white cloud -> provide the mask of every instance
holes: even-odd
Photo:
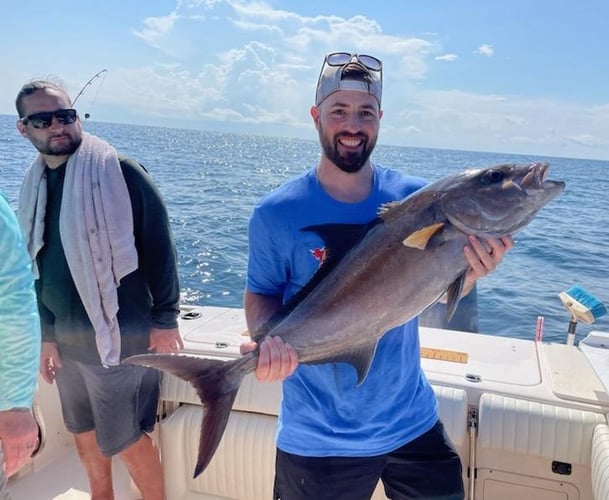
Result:
[[[445,55],[437,56],[433,59],[440,61],[443,61],[452,62],[457,60],[458,58],[459,57],[455,54],[443,54]]]
[[[425,90],[411,94],[410,99],[399,107],[403,111],[396,113],[385,112],[383,127],[385,139],[394,144],[530,154],[539,154],[543,151],[550,155],[595,158],[602,157],[609,146],[609,115],[604,107],[589,108],[583,106],[569,105],[546,99],[493,95],[482,95],[459,91],[441,91]]]
[[[135,39],[155,49],[155,59],[110,67],[93,113],[97,119],[105,120],[103,109],[109,109],[110,120],[198,127],[211,128],[316,138],[309,112],[323,55],[336,49],[375,55],[383,60],[385,67],[384,115],[380,140],[384,143],[428,147],[549,154],[595,158],[609,157],[609,107],[583,105],[512,95],[477,94],[460,90],[434,89],[427,79],[430,61],[451,63],[449,71],[458,71],[460,58],[437,43],[442,34],[432,33],[409,36],[397,32],[387,33],[378,21],[369,17],[307,16],[276,9],[267,3],[230,0],[179,0],[171,13],[145,18],[136,26]],[[12,91],[28,77],[7,66],[7,75],[0,85]],[[90,75],[68,74],[69,89],[78,90]],[[476,50],[477,54],[492,57],[495,49],[485,43]],[[4,98],[3,109],[12,110],[11,96]]]
[[[477,48],[474,52],[475,53],[489,57],[492,57],[494,54],[494,48],[490,45],[487,44],[483,44]]]
[[[310,124],[308,113],[323,54],[337,49],[376,55],[392,65],[392,78],[401,81],[423,80],[427,71],[427,59],[434,43],[422,38],[387,35],[376,20],[361,16],[343,18],[336,16],[321,16],[309,17],[275,9],[265,2],[222,1],[180,1],[171,14],[143,20],[145,28],[135,33],[139,38],[160,51],[159,57],[163,62],[120,70],[123,75],[117,80],[131,82],[120,93],[118,87],[115,94],[121,105],[137,112],[158,115],[178,111],[186,120],[204,116],[210,119],[268,123],[276,118],[281,123]],[[201,47],[214,46],[214,51],[200,51]],[[145,80],[146,90],[141,88]],[[224,36],[229,29],[230,37]]]
[[[582,133],[583,134],[573,135],[574,136],[568,135],[564,139],[577,145],[581,145],[594,148],[601,146],[602,147],[607,146],[609,143],[608,139],[601,138],[592,134]]]
[[[142,21],[145,27],[140,30],[133,30],[134,34],[148,44],[154,47],[160,47],[164,38],[174,27],[179,17],[175,11],[166,16],[158,17],[150,17],[146,18]]]
[[[197,58],[170,58],[172,64],[160,64],[127,70],[130,74],[119,77],[122,105],[142,113],[161,115],[178,112],[184,119],[259,125],[280,134],[300,133],[313,130],[308,113],[323,54],[333,50],[344,50],[377,55],[392,72],[386,71],[385,108],[381,139],[388,143],[428,147],[521,152],[526,153],[538,150],[553,150],[557,155],[576,156],[576,151],[588,151],[590,156],[609,144],[602,137],[609,137],[609,118],[599,109],[587,115],[590,110],[573,106],[565,113],[565,105],[546,100],[496,95],[479,95],[458,90],[444,91],[422,88],[421,83],[426,79],[429,59],[453,63],[459,59],[455,53],[442,52],[432,33],[426,38],[387,34],[376,20],[361,16],[346,18],[335,16],[308,17],[277,9],[264,2],[210,0],[181,2],[171,15],[146,20],[146,41],[154,44],[166,54],[172,54],[168,48],[194,42],[199,34],[219,27],[231,30],[231,36],[212,39],[215,45],[224,47],[214,52],[196,52]],[[474,52],[487,57],[495,55],[492,45],[483,44]],[[132,82],[126,90],[122,82]]]

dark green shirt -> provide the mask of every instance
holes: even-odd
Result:
[[[176,251],[166,209],[158,190],[143,167],[133,160],[121,157],[120,163],[130,196],[133,215],[135,243],[138,255],[138,269],[122,279],[118,291],[118,319],[121,335],[121,360],[131,355],[146,352],[149,345],[150,327],[167,328],[176,327],[179,308],[179,287]],[[46,169],[48,195],[45,219],[44,246],[37,256],[40,276],[36,284],[42,327],[42,341],[56,341],[61,357],[98,365],[100,360],[97,350],[94,331],[75,286],[65,256],[59,233],[59,219],[66,166],[65,164],[55,169]]]

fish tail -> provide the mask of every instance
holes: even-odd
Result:
[[[200,372],[198,377],[191,381],[204,407],[204,413],[201,428],[198,456],[193,478],[196,478],[207,466],[213,457],[225,431],[233,404],[244,376],[250,371],[247,367],[249,358],[245,357],[232,361],[206,360],[209,366]]]
[[[126,363],[143,365],[165,371],[191,383],[195,389],[204,407],[197,462],[194,473],[195,478],[205,469],[211,460],[223,436],[237,392],[245,375],[255,369],[257,361],[257,351],[253,351],[235,360],[223,360],[190,356],[186,355],[156,354],[136,355],[125,360]]]

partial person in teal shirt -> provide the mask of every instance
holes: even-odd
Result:
[[[6,486],[6,480],[26,463],[38,446],[38,426],[32,413],[33,400],[39,366],[41,341],[40,324],[30,265],[30,259],[25,247],[17,219],[4,195],[0,190],[0,444],[0,459],[2,463],[0,470],[0,500],[10,499]]]

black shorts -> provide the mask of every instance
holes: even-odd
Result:
[[[90,365],[64,359],[62,368],[57,370],[56,377],[61,403],[64,422],[68,430],[73,433],[79,433],[95,430],[98,444],[102,453],[106,456],[115,455],[140,439],[144,432],[151,432],[156,422],[157,408],[159,396],[159,372],[155,369],[134,365],[122,365],[106,368],[100,365]]]
[[[392,452],[383,455],[371,457],[304,457],[277,450],[274,496],[275,500],[369,500],[373,493],[380,478],[383,482],[386,496],[394,500],[418,499],[451,500],[460,500],[464,498],[461,461],[444,430],[443,425],[439,420],[432,429],[413,441]]]

